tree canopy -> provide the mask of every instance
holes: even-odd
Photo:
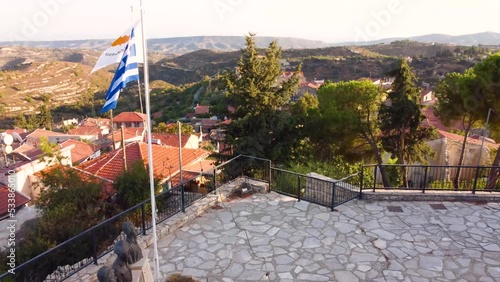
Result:
[[[379,118],[382,135],[382,142],[383,148],[397,158],[399,164],[409,164],[413,162],[418,162],[422,163],[426,162],[426,158],[431,152],[424,140],[428,139],[431,135],[431,130],[420,126],[422,122],[425,118],[421,112],[420,97],[421,89],[416,86],[416,78],[406,60],[401,60],[397,67],[392,71],[387,74],[394,78],[392,89],[388,94],[388,100],[381,105],[379,114]],[[402,166],[403,185],[408,188],[408,182],[405,168]]]
[[[227,136],[233,147],[236,154],[244,154],[268,158],[278,162],[285,162],[290,158],[292,149],[298,140],[296,125],[296,120],[290,118],[290,113],[286,110],[289,106],[290,99],[297,89],[299,68],[290,79],[279,83],[279,77],[282,73],[279,61],[281,57],[281,48],[273,41],[261,56],[255,45],[254,35],[250,34],[246,39],[246,48],[242,50],[242,55],[236,70],[225,74],[222,79],[226,88],[228,102],[235,108],[235,112],[231,115],[233,122],[227,127]]]
[[[349,140],[352,144],[367,143],[373,155],[378,164],[383,164],[381,153],[380,132],[378,117],[378,113],[380,108],[387,95],[380,88],[368,80],[352,81],[326,84],[322,88],[318,90],[318,98],[320,102],[320,111],[322,118],[326,120],[324,124],[328,127],[327,131],[341,133],[341,139]],[[385,186],[389,186],[388,180],[383,169],[381,169],[382,177]],[[334,143],[334,140],[329,141]]]

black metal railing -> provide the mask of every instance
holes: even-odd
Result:
[[[271,168],[272,175],[271,182],[273,191],[302,200],[328,207],[332,209],[346,202],[359,197],[361,192],[360,187],[360,183],[361,179],[359,174],[355,174],[339,180],[328,179],[324,179],[297,173],[277,168]]]
[[[146,235],[146,231],[152,228],[151,203],[149,199],[131,208],[116,215],[39,255],[18,265],[14,270],[15,274],[5,273],[0,276],[0,282],[9,281],[35,282],[42,281],[63,281],[92,263],[97,264],[100,258],[113,251],[113,243],[120,238],[122,222],[129,221],[133,222],[139,235]],[[184,181],[181,185],[176,186],[156,196],[157,218],[157,223],[161,223],[176,214],[183,211],[198,200],[203,198],[215,189],[236,178],[243,176],[260,180],[269,183],[271,161],[247,156],[239,156],[217,166],[213,174],[207,173],[199,175],[207,180],[194,182],[195,178]]]
[[[427,165],[367,165],[362,167],[362,190],[392,189],[404,189],[419,190],[423,192],[430,190],[469,191],[473,193],[480,191],[489,192],[500,191],[500,184],[497,180],[500,171],[500,167],[482,166],[449,166]],[[384,185],[381,170],[384,170],[389,185]],[[456,177],[459,170],[459,178]],[[405,180],[404,174],[406,174],[406,182]]]
[[[239,155],[215,167],[213,174],[212,182],[214,187],[217,188],[224,184],[229,182],[241,176],[244,176],[253,179],[259,180],[270,184],[270,176],[271,162],[270,160],[243,155]]]

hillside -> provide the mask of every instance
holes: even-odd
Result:
[[[60,116],[79,116],[95,113],[102,104],[104,91],[108,88],[115,66],[111,66],[94,74],[89,75],[91,69],[100,53],[94,50],[76,49],[62,49],[15,47],[2,47],[0,51],[0,112],[3,117],[11,118],[21,113],[27,115],[34,113],[44,100],[50,98],[54,116],[60,120]],[[391,69],[396,61],[402,58],[412,58],[411,65],[421,82],[426,82],[432,87],[448,72],[456,71],[461,72],[470,67],[498,48],[473,47],[423,43],[404,40],[390,43],[365,46],[346,46],[306,49],[297,49],[283,50],[282,56],[288,65],[285,69],[293,72],[300,64],[307,80],[320,79],[336,81],[358,79],[362,77],[381,78]],[[207,76],[213,76],[224,71],[232,71],[240,58],[241,51],[224,52],[211,50],[199,50],[172,58],[156,53],[151,56],[155,59],[150,60],[150,78],[159,89],[172,88],[201,81]],[[134,90],[131,88],[124,91],[122,100],[131,105],[122,105],[124,109],[133,110],[139,107]],[[172,90],[178,95],[182,95],[180,90]],[[163,105],[161,98],[156,105]],[[131,96],[125,100],[125,95]],[[160,111],[161,107],[154,110]]]
[[[93,99],[94,92],[102,91],[107,89],[108,84],[112,77],[112,73],[105,71],[100,71],[89,77],[91,66],[67,62],[53,61],[51,62],[38,62],[24,63],[20,69],[0,72],[0,92],[2,109],[4,117],[13,117],[20,114],[29,114],[35,112],[39,105],[41,105],[46,97],[50,99],[50,104],[52,108],[63,105],[71,105],[79,102],[83,103]]]
[[[416,41],[424,43],[437,43],[467,46],[478,45],[500,45],[500,33],[488,32],[463,35],[430,34],[410,37],[388,38],[370,41],[325,43],[327,42],[296,38],[284,37],[274,37],[256,36],[256,45],[260,48],[264,48],[273,40],[278,40],[279,45],[284,49],[314,49],[323,48],[331,46],[366,46],[380,44],[388,44],[394,41],[405,40]],[[238,50],[244,47],[245,43],[245,36],[194,36],[190,37],[157,38],[148,40],[148,51],[155,53],[159,53],[163,56],[172,57],[204,49],[225,52]],[[18,46],[42,48],[57,49],[102,50],[106,49],[114,39],[93,39],[91,40],[72,40],[50,41],[30,41],[0,42],[0,46]]]
[[[388,44],[394,41],[406,40],[415,41],[423,43],[433,43],[457,45],[461,46],[488,45],[490,46],[495,45],[500,45],[500,33],[490,32],[484,32],[480,33],[461,35],[433,34],[420,35],[420,36],[405,37],[385,38],[376,40],[366,41],[354,41],[346,42],[332,43],[329,45],[336,46],[354,46],[352,45],[362,46],[382,44]]]
[[[484,56],[496,49],[461,46],[454,46],[442,44],[423,43],[404,40],[405,41],[396,41],[389,44],[381,44],[366,46],[345,46],[308,49],[300,49],[284,50],[282,55],[290,64],[290,70],[295,69],[300,63],[307,79],[315,78],[336,81],[342,80],[357,79],[361,77],[383,77],[397,59],[410,57],[416,59],[413,66],[423,81],[433,84],[437,81],[439,76],[451,71],[462,71],[472,66]],[[205,76],[212,76],[224,70],[230,70],[235,67],[241,55],[240,51],[226,52],[219,52],[211,50],[200,50],[172,58],[166,58],[152,65],[152,71],[150,75],[155,79],[161,79],[176,85],[200,80]]]

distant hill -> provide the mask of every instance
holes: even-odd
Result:
[[[232,51],[241,49],[245,44],[245,37],[241,36],[194,36],[192,37],[182,37],[149,39],[148,42],[148,50],[154,52],[159,52],[168,55],[179,55],[199,50],[206,49],[220,51]],[[13,46],[36,47],[41,48],[88,49],[103,50],[108,47],[112,40],[80,40],[58,41],[30,41],[8,42],[0,42],[0,46]],[[272,40],[277,40],[280,46],[284,49],[301,49],[320,48],[330,46],[324,42],[297,38],[283,37],[261,37],[257,36],[255,41],[258,47],[267,47]]]
[[[324,42],[297,38],[285,37],[274,37],[256,36],[256,42],[257,46],[262,48],[267,46],[272,40],[278,40],[279,45],[284,49],[310,49],[323,48],[333,46],[358,46],[363,45],[386,44],[399,40],[406,40],[417,41],[427,43],[437,43],[467,46],[478,45],[500,45],[500,33],[487,32],[472,34],[455,36],[443,34],[433,34],[404,38],[389,38],[371,41],[355,42],[328,43]],[[148,49],[153,52],[172,57],[204,49],[225,52],[238,50],[244,47],[246,39],[242,36],[193,36],[191,37],[157,38],[148,40]],[[0,42],[0,46],[17,46],[59,49],[77,49],[104,50],[112,41],[112,39],[99,39],[97,40],[78,40],[56,41],[30,41],[8,42]]]
[[[350,42],[333,43],[330,45],[337,46],[344,46],[355,45],[359,46],[366,45],[387,44],[394,41],[403,40],[408,40],[421,42],[426,43],[436,43],[458,45],[464,46],[483,45],[500,45],[500,33],[490,32],[479,33],[462,35],[452,36],[454,35],[438,34],[429,34],[420,36],[408,37],[388,38],[377,40],[370,41]]]

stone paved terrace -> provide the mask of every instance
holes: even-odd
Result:
[[[339,207],[337,212],[304,201],[298,202],[294,199],[274,193],[253,195],[220,204],[159,241],[160,267],[162,278],[174,273],[193,276],[201,281],[260,281],[268,271],[270,281],[491,281],[500,281],[500,207],[498,203],[480,204],[457,202],[443,202],[445,210],[432,208],[429,202],[371,202],[354,200]],[[403,212],[390,212],[388,206],[400,206]],[[250,239],[248,243],[246,231]]]

